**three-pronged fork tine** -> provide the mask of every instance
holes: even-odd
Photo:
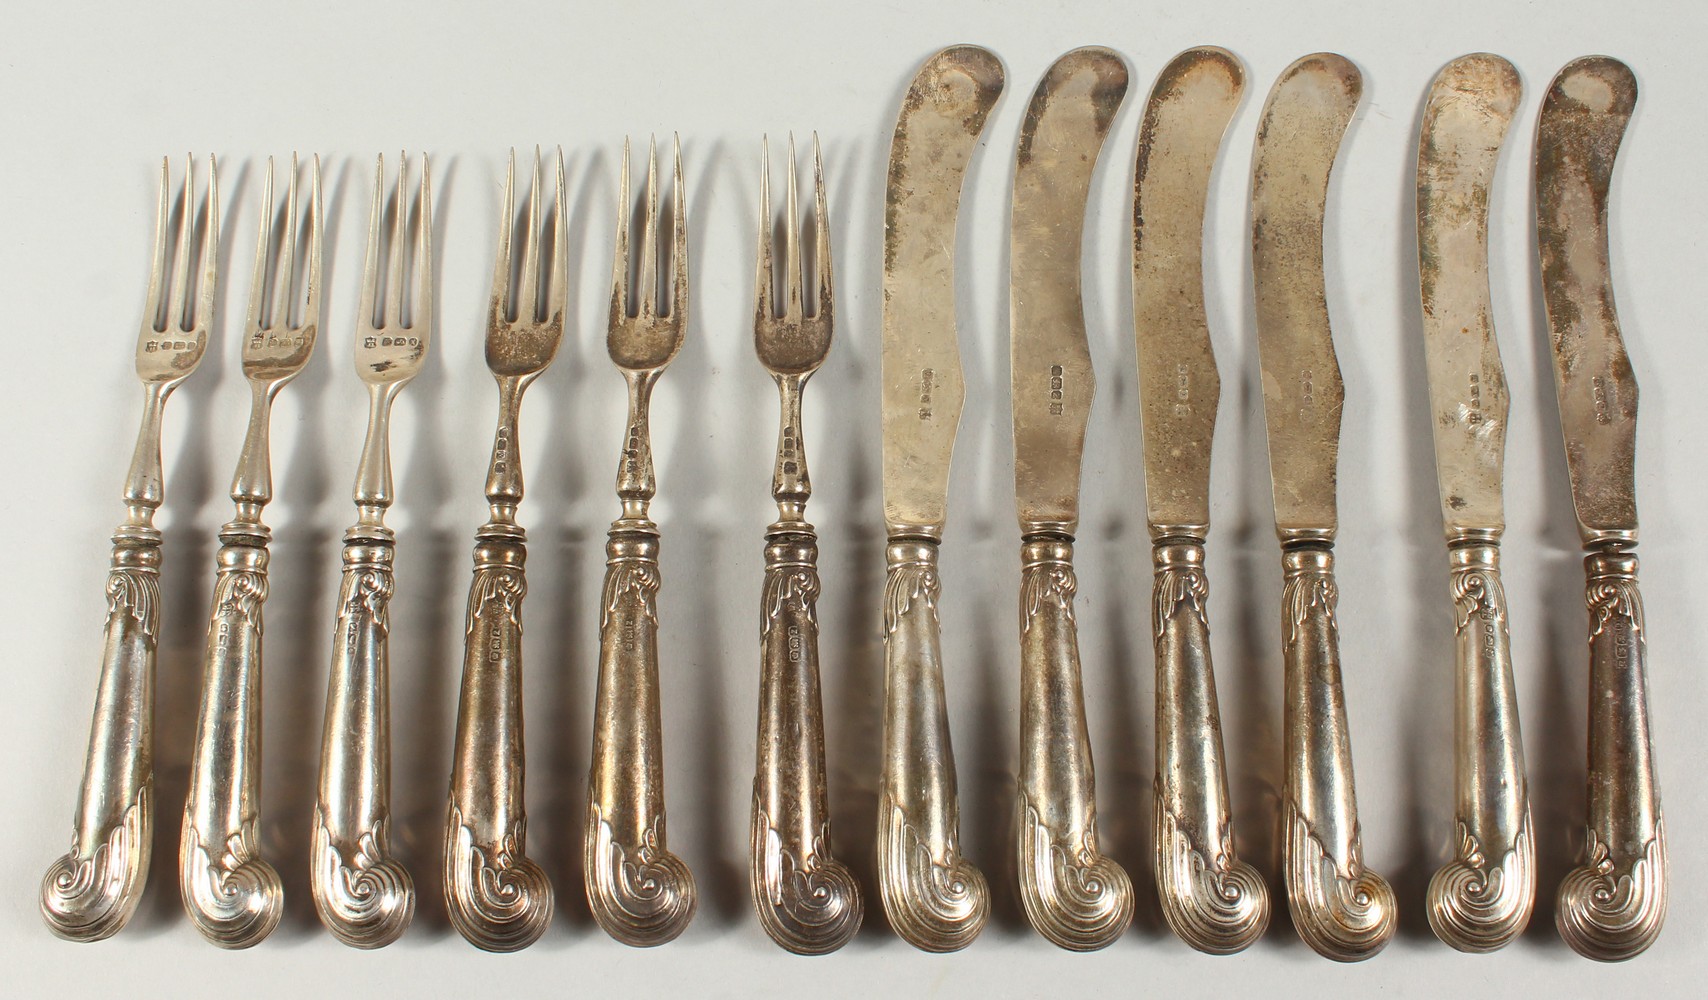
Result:
[[[499,417],[486,483],[490,519],[476,531],[473,578],[467,610],[464,665],[443,862],[444,893],[452,925],[472,944],[490,951],[515,951],[534,943],[549,924],[554,906],[551,884],[539,866],[526,856],[521,689],[521,606],[525,591],[526,534],[515,518],[524,492],[517,437],[520,401],[526,388],[553,359],[563,334],[568,279],[564,154],[557,152],[551,276],[545,280],[539,236],[542,207],[539,158],[536,151],[520,280],[515,300],[510,299],[515,170],[512,150],[506,183],[487,332],[486,359],[499,387]],[[549,284],[544,314],[538,306],[540,281]]]
[[[321,921],[342,943],[361,948],[379,948],[397,939],[412,921],[415,895],[412,877],[389,852],[389,601],[394,589],[395,535],[383,522],[393,498],[389,451],[389,419],[393,400],[420,370],[431,338],[430,168],[424,156],[415,212],[414,303],[405,323],[407,235],[410,203],[408,156],[400,153],[382,308],[379,290],[385,192],[384,157],[377,159],[355,343],[356,371],[369,390],[369,417],[353,495],[359,518],[344,534],[342,577],[326,707],[318,797],[311,836],[311,889]]]
[[[686,326],[688,288],[685,210],[679,141],[676,145],[673,191],[674,235],[670,255],[672,298],[667,304],[659,301],[657,249],[658,190],[655,146],[649,148],[648,184],[632,316],[629,292],[631,207],[628,183],[629,146],[625,141],[607,349],[628,387],[628,421],[616,485],[623,512],[609,531],[600,631],[600,660],[584,859],[585,888],[595,918],[612,937],[635,946],[659,945],[676,937],[692,918],[697,903],[693,876],[666,845],[657,651],[658,528],[647,513],[655,488],[648,424],[648,404],[653,384],[680,348]]]
[[[822,704],[818,662],[816,603],[819,587],[816,532],[803,516],[811,492],[802,427],[802,388],[826,357],[832,337],[828,228],[822,170],[815,139],[815,221],[819,298],[811,316],[805,313],[794,144],[791,135],[786,197],[785,310],[779,317],[774,308],[774,272],[768,141],[761,181],[754,334],[757,356],[779,387],[781,418],[772,486],[779,517],[767,528],[761,612],[761,689],[750,847],[752,898],[762,926],[780,946],[800,954],[821,954],[840,948],[858,931],[864,911],[858,886],[849,869],[832,855],[825,773]]]
[[[195,210],[193,158],[187,157],[182,206],[176,230],[171,225],[170,160],[163,157],[148,285],[136,351],[136,371],[145,388],[145,411],[123,492],[128,515],[115,532],[108,580],[104,654],[70,850],[48,867],[38,903],[45,922],[56,935],[74,941],[100,941],[118,932],[133,914],[147,880],[152,842],[152,732],[154,673],[160,612],[159,571],[162,535],[152,521],[164,498],[159,435],[165,400],[201,361],[212,319],[217,272],[218,196],[216,163],[210,156],[200,245],[201,275],[193,282],[191,268]],[[176,260],[167,293],[167,260]],[[192,315],[188,299],[199,293]]]
[[[305,367],[317,338],[323,225],[319,161],[312,160],[307,257],[301,273],[302,294],[296,291],[300,233],[306,221],[298,213],[298,167],[294,154],[284,219],[288,227],[271,278],[267,267],[275,208],[270,167],[264,189],[256,267],[243,352],[243,367],[252,395],[248,429],[231,489],[235,518],[221,528],[216,580],[206,646],[201,709],[180,844],[180,891],[191,921],[206,938],[222,947],[243,948],[259,942],[276,927],[282,908],[282,886],[276,870],[260,857],[257,837],[260,760],[259,698],[262,666],[262,610],[266,598],[270,531],[260,518],[273,493],[269,455],[270,412],[273,399]]]

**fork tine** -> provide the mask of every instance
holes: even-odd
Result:
[[[786,261],[786,297],[785,319],[798,320],[802,317],[802,266],[799,242],[798,191],[795,144],[791,130],[788,140],[785,249]]]
[[[609,326],[614,330],[628,315],[629,234],[631,219],[630,186],[630,140],[625,136],[623,147],[619,184],[619,199],[613,270],[613,282],[610,307]]]
[[[310,195],[309,222],[310,228],[308,268],[305,280],[306,287],[304,310],[299,323],[300,327],[314,325],[318,330],[323,249],[322,178],[318,153],[311,155]]]
[[[259,219],[256,256],[252,278],[246,325],[246,329],[250,334],[262,328],[264,323],[266,261],[271,239],[273,215],[273,161],[269,156],[261,199],[262,209]]]
[[[541,177],[540,150],[536,144],[529,201],[526,219],[527,234],[522,257],[519,290],[515,310],[518,320],[536,321],[540,319],[538,297],[538,267],[540,247],[540,235],[538,225],[541,197]]]
[[[656,140],[653,136],[649,141],[647,183],[645,192],[637,312],[641,317],[651,317],[659,315],[657,265],[657,225],[658,205]]]
[[[378,262],[379,240],[384,204],[384,163],[382,153],[376,159],[370,215],[363,269],[363,281],[359,305],[359,327],[384,326],[384,318],[376,316],[378,278],[379,266]]]
[[[567,293],[569,281],[566,182],[565,162],[562,147],[558,145],[556,152],[554,224],[551,250],[553,265],[553,275],[548,296],[547,320],[561,321],[567,310]]]
[[[180,216],[176,234],[177,244],[171,286],[170,298],[167,307],[167,327],[187,331],[185,312],[189,286],[189,270],[192,228],[194,212],[194,163],[193,156],[186,154],[186,172],[180,206]]]
[[[298,155],[293,151],[290,163],[285,212],[285,232],[281,234],[282,255],[273,278],[273,298],[268,314],[268,326],[290,329],[292,321],[292,307],[294,303],[294,282],[300,224],[298,213]]]
[[[381,322],[382,326],[401,325],[404,277],[403,263],[407,254],[404,239],[409,203],[407,184],[407,151],[400,151],[398,179],[394,201],[394,214],[391,234],[388,244],[389,261],[387,269],[385,309]]]
[[[769,159],[768,136],[762,139],[762,163],[759,208],[758,254],[755,283],[755,326],[766,323],[774,318],[772,226],[769,184]]]
[[[831,247],[827,209],[827,200],[821,149],[816,130],[813,135],[815,202],[816,263],[818,274],[816,307],[813,314],[814,319],[829,319],[832,315],[833,293]]]
[[[151,269],[144,314],[149,327],[157,332],[165,330],[161,313],[161,295],[165,269],[167,232],[169,224],[170,204],[170,158],[162,156],[156,225],[152,252]]]
[[[211,325],[217,286],[219,226],[219,201],[216,157],[210,153],[208,160],[208,179],[204,213],[204,225],[202,247],[202,259],[203,271],[200,282],[200,299],[193,322],[196,329],[205,330]]]
[[[410,329],[419,331],[418,338],[425,344],[432,331],[432,249],[431,236],[432,220],[430,190],[430,161],[424,152],[421,158],[421,178],[418,203],[416,211],[417,239],[415,304],[410,319]]]
[[[673,133],[674,161],[673,176],[673,208],[674,218],[671,266],[673,274],[672,295],[669,312],[673,322],[680,323],[685,315],[688,285],[688,262],[685,191],[679,135]]]
[[[512,237],[515,167],[515,152],[512,146],[510,153],[503,205],[499,221],[500,229],[492,291],[492,308],[495,319],[501,321],[507,319],[509,314],[507,304],[510,274],[511,241]]]

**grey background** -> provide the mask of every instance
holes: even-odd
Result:
[[[1345,2],[618,5],[189,3],[13,5],[0,18],[0,261],[7,325],[3,621],[10,669],[0,720],[6,796],[0,832],[0,943],[12,995],[805,995],[1339,994],[1681,994],[1704,974],[1704,881],[1700,650],[1705,647],[1702,427],[1703,139],[1699,48],[1708,19],[1699,4],[1426,2],[1393,9]],[[1367,862],[1400,891],[1400,937],[1376,960],[1346,968],[1316,958],[1279,912],[1267,938],[1235,959],[1197,956],[1162,927],[1149,874],[1152,751],[1149,583],[1127,251],[1133,150],[1146,92],[1166,58],[1197,43],[1225,44],[1247,61],[1249,85],[1216,176],[1206,258],[1212,328],[1224,384],[1215,455],[1211,611],[1240,852],[1274,877],[1280,750],[1278,592],[1247,272],[1247,175],[1254,126],[1269,83],[1297,55],[1333,48],[1365,70],[1365,95],[1336,172],[1328,231],[1329,294],[1347,393],[1340,485],[1343,651]],[[987,44],[1005,60],[1010,82],[967,183],[959,274],[968,396],[954,472],[942,615],[966,851],[996,886],[993,923],[964,954],[928,957],[886,932],[871,881],[881,677],[882,534],[877,403],[881,206],[887,145],[901,91],[923,57],[961,40]],[[1095,956],[1060,953],[1027,928],[1015,894],[1009,816],[1017,741],[1016,560],[1007,387],[1006,219],[1014,140],[1027,95],[1052,58],[1086,42],[1113,45],[1131,61],[1134,82],[1094,181],[1083,286],[1098,389],[1085,458],[1079,618],[1105,850],[1137,875],[1141,913],[1126,938]],[[1582,843],[1586,685],[1581,573],[1535,283],[1528,168],[1538,97],[1567,59],[1597,50],[1627,59],[1644,89],[1615,181],[1613,259],[1627,341],[1643,389],[1638,472],[1656,740],[1673,858],[1668,929],[1639,961],[1611,969],[1575,957],[1552,930],[1552,892]],[[1543,887],[1531,932],[1499,955],[1463,957],[1432,938],[1421,899],[1451,832],[1451,623],[1426,406],[1411,220],[1416,127],[1428,81],[1448,58],[1484,47],[1513,59],[1528,89],[1498,180],[1492,232],[1496,318],[1511,389],[1506,573]],[[817,129],[825,142],[839,286],[837,346],[807,397],[807,430],[823,549],[822,647],[836,844],[873,896],[864,933],[836,957],[802,961],[773,947],[750,914],[746,885],[759,573],[775,417],[774,394],[748,342],[759,136]],[[579,855],[602,555],[622,419],[622,384],[603,353],[603,317],[621,137],[683,133],[694,267],[690,339],[656,394],[669,834],[702,883],[701,915],[678,942],[648,953],[617,946],[593,926],[580,891]],[[562,144],[570,162],[574,322],[557,361],[529,395],[522,431],[532,551],[527,611],[529,847],[558,885],[559,917],[539,945],[507,958],[476,953],[446,925],[437,881],[472,529],[479,523],[494,399],[480,338],[506,148]],[[342,948],[318,926],[308,899],[306,861],[338,560],[365,403],[349,359],[373,154],[402,147],[435,157],[440,321],[427,369],[397,407],[399,590],[394,608],[395,840],[422,889],[417,923],[401,943],[374,955]],[[268,607],[262,841],[286,878],[287,914],[271,940],[236,956],[204,944],[180,913],[174,873],[213,552],[247,405],[237,346],[265,155],[320,152],[330,213],[326,326],[320,351],[276,409],[273,596]],[[129,358],[144,289],[159,155],[191,150],[223,157],[225,284],[210,355],[168,410],[165,615],[158,693],[156,867],[139,915],[116,940],[85,948],[51,938],[35,914],[38,878],[67,842],[96,674],[106,549],[140,405]]]

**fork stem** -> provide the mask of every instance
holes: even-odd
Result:
[[[519,447],[519,411],[524,392],[535,376],[502,376],[496,376],[499,393],[499,414],[485,490],[490,509],[490,524],[515,526],[517,509],[523,497],[523,479]]]
[[[628,423],[617,479],[617,494],[623,505],[623,519],[646,520],[650,502],[657,492],[650,438],[649,407],[652,392],[662,369],[649,369],[640,371],[624,370],[628,393]]]
[[[486,488],[492,517],[475,532],[474,566],[465,627],[465,651],[443,859],[443,889],[451,922],[469,943],[488,951],[511,952],[528,947],[542,935],[554,913],[553,886],[538,864],[526,856],[525,763],[522,702],[522,603],[526,593],[526,533],[514,520],[523,492],[517,437],[519,401],[534,376],[497,376],[500,398],[498,424]]]
[[[816,564],[818,549],[814,528],[802,518],[810,491],[801,426],[801,397],[806,375],[776,375],[782,414],[773,485],[780,518],[766,532],[764,589],[761,610],[761,690],[751,837],[750,882],[754,903],[764,929],[780,946],[799,954],[822,954],[836,950],[854,938],[864,912],[858,886],[847,866],[833,856],[827,795],[816,603],[821,586]]]
[[[162,411],[175,382],[146,384],[144,414],[122,495],[128,515],[115,533],[106,592],[108,606],[102,664],[71,848],[50,866],[41,884],[40,910],[51,931],[65,939],[88,942],[106,939],[124,927],[134,912],[146,884],[152,844],[152,731],[155,669],[160,611],[159,571],[162,535],[151,522],[164,497],[160,446]]]
[[[383,528],[384,513],[392,504],[394,496],[389,444],[389,426],[392,403],[405,383],[369,384],[369,411],[367,428],[357,474],[353,495],[359,513],[358,527]]]
[[[773,375],[780,393],[781,417],[772,487],[772,495],[778,506],[778,522],[804,521],[805,506],[812,493],[802,432],[802,399],[809,374]]]
[[[647,417],[651,392],[659,373],[657,369],[625,372],[629,402],[628,426],[616,485],[624,514],[610,527],[601,610],[600,655],[584,856],[585,889],[595,919],[613,938],[634,946],[654,946],[675,939],[692,919],[696,908],[695,880],[685,863],[667,849],[663,776],[662,728],[659,691],[657,594],[661,580],[658,559],[659,531],[646,512],[656,491]]]
[[[390,407],[400,384],[371,385],[368,428],[354,490],[359,520],[345,534],[342,581],[326,707],[318,797],[311,837],[311,890],[322,921],[339,940],[356,948],[379,948],[396,940],[411,923],[415,899],[413,882],[407,870],[389,853],[389,602],[394,590],[394,533],[382,523],[392,498],[388,440]]]
[[[144,412],[131,463],[126,477],[123,498],[128,510],[126,526],[151,527],[153,518],[164,499],[161,447],[162,424],[165,403],[177,382],[150,382],[145,385]]]
[[[245,439],[230,494],[238,509],[233,522],[260,523],[261,510],[269,503],[273,495],[270,461],[270,413],[273,400],[285,382],[280,380],[266,381],[251,379],[252,395],[250,417]]]

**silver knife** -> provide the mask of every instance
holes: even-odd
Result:
[[[1584,862],[1561,883],[1556,914],[1559,931],[1570,946],[1587,957],[1608,961],[1629,959],[1645,950],[1659,934],[1667,905],[1667,861],[1659,791],[1653,762],[1647,704],[1646,636],[1637,576],[1634,459],[1637,388],[1615,312],[1609,262],[1607,206],[1614,161],[1637,98],[1637,82],[1627,65],[1608,57],[1590,56],[1571,62],[1558,73],[1543,101],[1536,136],[1537,226],[1544,299],[1555,361],[1555,382],[1577,519],[1584,547],[1590,629],[1589,814]]]
[[[1204,304],[1202,239],[1209,182],[1226,129],[1243,95],[1245,71],[1237,57],[1221,48],[1201,47],[1182,52],[1164,68],[1152,89],[1140,135],[1135,168],[1133,290],[1143,434],[1147,513],[1154,546],[1153,629],[1156,672],[1155,874],[1164,916],[1176,934],[1197,949],[1221,955],[1240,951],[1261,936],[1269,921],[1267,885],[1251,866],[1236,859],[1209,639],[1204,547],[1209,523],[1210,450],[1219,396],[1219,381]]]
[[[1517,70],[1500,56],[1477,52],[1449,62],[1432,84],[1420,131],[1416,203],[1423,334],[1430,389],[1430,415],[1450,567],[1456,641],[1455,766],[1457,834],[1455,858],[1436,872],[1429,885],[1427,916],[1438,938],[1464,952],[1489,952],[1504,946],[1525,929],[1533,907],[1536,876],[1528,794],[1508,638],[1508,611],[1498,563],[1504,522],[1502,483],[1509,394],[1493,327],[1488,270],[1488,207],[1501,146],[1523,92]]]
[[[978,935],[988,917],[988,888],[983,874],[960,855],[956,778],[945,702],[937,604],[940,587],[938,553],[946,516],[949,464],[964,397],[955,318],[954,265],[957,214],[966,167],[1005,82],[1001,62],[989,50],[961,44],[936,53],[920,68],[904,99],[892,141],[886,198],[882,334],[883,490],[888,541],[885,598],[885,698],[877,850],[879,888],[889,923],[902,938],[922,950],[941,952],[962,949]]]
[[[1059,947],[1082,951],[1105,947],[1121,935],[1133,915],[1134,891],[1127,873],[1098,850],[1092,757],[1085,719],[1073,603],[1076,585],[1072,561],[1083,445],[1094,385],[1080,293],[1082,232],[1095,160],[1128,88],[1128,70],[1122,57],[1105,48],[1086,47],[1067,53],[1050,67],[1032,95],[1018,141],[1011,222],[1011,362],[1017,505],[1022,549],[1020,624],[1022,690],[1019,792],[1017,796],[1018,868],[1025,911],[1033,927]]]
[[[1349,60],[1329,52],[1302,57],[1283,72],[1268,97],[1258,128],[1252,175],[1253,274],[1268,450],[1277,528],[1283,555],[1284,720],[1286,763],[1283,821],[1285,879],[1294,923],[1302,938],[1323,956],[1342,961],[1360,961],[1380,951],[1395,933],[1395,896],[1385,879],[1364,869],[1339,658],[1332,545],[1337,525],[1335,481],[1344,389],[1331,336],[1323,269],[1323,227],[1329,177],[1343,135],[1362,93],[1361,74]]]

